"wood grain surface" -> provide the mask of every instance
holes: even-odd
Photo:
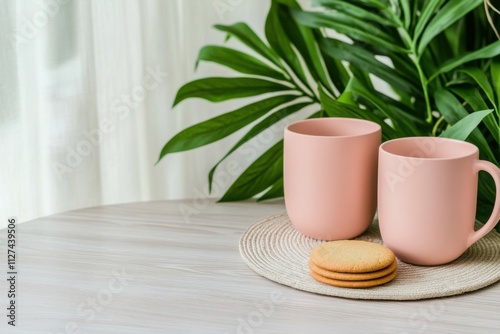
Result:
[[[454,297],[410,302],[360,301],[317,295],[282,286],[259,276],[244,264],[238,252],[238,241],[245,229],[262,218],[285,210],[282,202],[258,204],[249,202],[221,204],[197,200],[136,203],[92,208],[60,214],[19,224],[17,233],[18,251],[18,294],[17,327],[6,326],[7,285],[4,279],[0,285],[1,333],[246,333],[500,333],[500,285],[496,284],[476,292]],[[0,249],[6,254],[6,230],[0,230]],[[1,267],[7,272],[7,256],[2,256],[4,263]]]

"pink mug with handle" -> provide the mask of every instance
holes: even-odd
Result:
[[[376,123],[359,119],[341,118],[319,118],[295,122],[286,127],[284,137],[284,182],[285,202],[288,215],[294,226],[305,235],[316,239],[327,240],[349,239],[357,236],[365,231],[373,220],[376,211],[377,167],[378,148],[381,141],[381,127]]]
[[[492,230],[500,219],[500,169],[488,161],[479,160],[479,150],[475,145],[462,141],[443,138],[427,137],[412,137],[392,140],[381,144],[379,154],[378,213],[380,230],[384,244],[392,250],[401,261],[419,265],[435,265],[447,263],[458,258],[475,242]],[[496,200],[492,215],[486,224],[477,231],[474,230],[478,181],[478,174],[481,170],[490,173],[496,184]]]

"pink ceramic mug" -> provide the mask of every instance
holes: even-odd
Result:
[[[491,231],[500,219],[500,169],[490,162],[478,160],[479,155],[477,147],[467,142],[443,138],[425,137],[415,137],[398,139],[386,142],[379,147],[378,214],[381,234],[385,245],[394,251],[398,258],[409,263],[421,265],[434,265],[443,264],[454,260],[462,254],[475,242]],[[489,172],[495,181],[497,190],[496,202],[491,219],[480,229],[474,232],[478,175],[480,169]]]
[[[291,124],[285,129],[284,142],[284,187],[286,208],[291,221],[297,229],[305,235],[316,239],[327,240],[349,239],[357,236],[365,231],[373,220],[376,209],[377,167],[378,148],[381,141],[381,128],[378,124],[364,120],[344,118],[320,118],[301,121]]]

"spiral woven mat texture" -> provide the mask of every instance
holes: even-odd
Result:
[[[500,280],[500,234],[494,230],[473,245],[459,258],[451,263],[439,266],[417,266],[398,261],[398,274],[394,280],[384,285],[370,288],[354,289],[334,287],[316,281],[310,276],[308,263],[311,250],[322,242],[303,235],[294,228],[286,214],[279,214],[264,219],[251,226],[241,237],[239,247],[242,258],[257,274],[276,282],[297,289],[319,294],[354,299],[395,300],[417,300],[456,295],[480,289]],[[366,232],[356,239],[382,244],[377,221],[374,221]]]

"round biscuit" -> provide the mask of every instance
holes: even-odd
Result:
[[[370,280],[358,281],[352,281],[338,280],[326,278],[311,271],[311,276],[316,280],[322,283],[327,284],[333,286],[347,288],[368,288],[381,285],[389,282],[395,278],[397,274],[397,268],[392,273],[380,278]]]
[[[338,280],[354,281],[369,280],[383,277],[393,272],[397,267],[397,262],[396,260],[387,267],[383,269],[376,271],[364,273],[344,273],[331,271],[320,268],[311,261],[309,262],[310,270],[323,277]]]
[[[395,261],[394,253],[388,248],[384,246],[375,243],[357,240],[340,240],[323,243],[314,248],[311,252],[310,259],[315,265],[325,270],[343,273],[364,273],[371,272],[383,269],[387,267]]]

